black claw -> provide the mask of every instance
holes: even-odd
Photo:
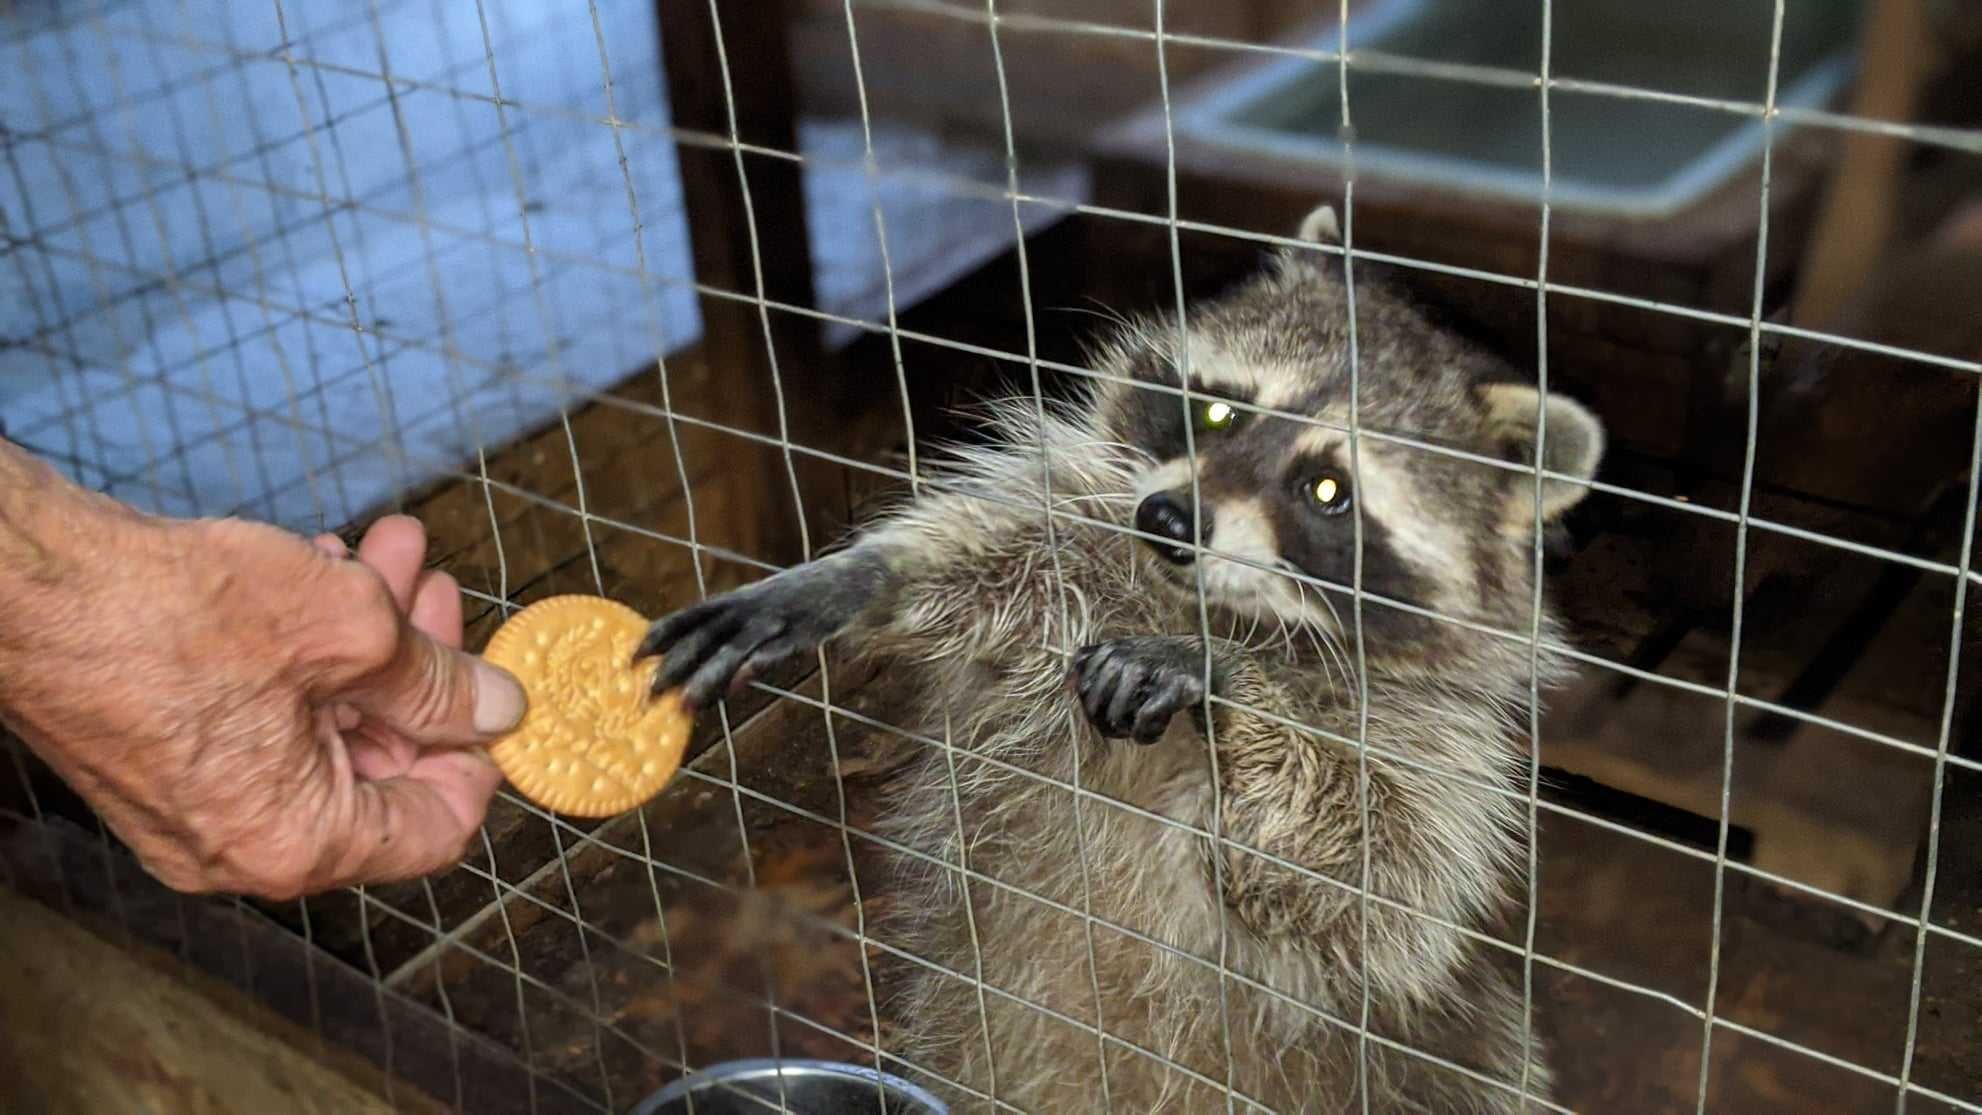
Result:
[[[1114,735],[1127,735],[1138,705],[1148,697],[1149,668],[1137,663],[1131,663],[1124,667],[1117,683],[1114,698],[1107,707],[1107,719]]]
[[[693,675],[706,660],[719,650],[723,642],[741,625],[735,616],[725,615],[692,631],[669,650],[655,681],[655,690],[657,694],[680,685]]]
[[[653,670],[648,682],[647,691],[650,697],[657,696],[664,691],[658,685],[659,669],[657,665]],[[639,668],[640,659],[635,659],[633,665],[635,669]]]
[[[659,696],[677,686],[686,676],[685,665],[689,661],[683,654],[667,657],[656,670],[650,685],[651,695]]]
[[[1155,743],[1161,738],[1177,711],[1188,703],[1191,691],[1196,686],[1187,679],[1179,677],[1171,680],[1145,702],[1135,721],[1133,735],[1137,742],[1147,744]]]
[[[646,659],[662,654],[667,641],[666,634],[662,631],[660,623],[652,625],[634,651],[629,664],[636,665]]]
[[[1158,742],[1177,713],[1203,701],[1200,650],[1194,650],[1189,642],[1162,637],[1128,639],[1080,647],[1074,658],[1075,688],[1087,717],[1104,739],[1130,738],[1142,745]]]
[[[875,561],[840,558],[801,567],[737,591],[690,606],[651,625],[634,654],[634,662],[659,655],[663,660],[650,687],[656,695],[678,688],[689,707],[704,707],[735,688],[741,679],[799,651],[819,647],[853,620],[875,592],[885,589],[885,567]]]
[[[714,611],[719,601],[704,601],[653,623],[632,656],[635,662],[662,654],[685,635],[705,621]]]
[[[760,616],[746,624],[714,650],[694,671],[685,685],[684,696],[691,705],[699,707],[716,699],[728,689],[738,670],[755,650],[781,633],[785,625],[783,620],[773,616]]]
[[[1089,666],[1077,667],[1076,684],[1076,691],[1086,705],[1096,690],[1102,683],[1101,672]]]
[[[1084,708],[1091,721],[1106,731],[1106,712],[1113,690],[1114,675],[1095,670],[1088,674],[1088,686],[1082,695]]]

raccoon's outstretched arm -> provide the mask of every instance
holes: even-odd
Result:
[[[635,660],[666,655],[652,685],[656,694],[681,684],[688,707],[703,708],[718,699],[740,678],[752,676],[792,655],[815,649],[869,614],[891,610],[903,579],[889,545],[872,535],[846,550],[796,566],[734,591],[698,603],[654,622],[636,652]]]

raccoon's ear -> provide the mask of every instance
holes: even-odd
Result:
[[[1298,239],[1311,243],[1341,244],[1341,235],[1337,215],[1333,206],[1325,204],[1314,209],[1304,217],[1297,231]]]
[[[1545,521],[1555,519],[1582,500],[1590,490],[1585,482],[1594,477],[1605,450],[1605,434],[1602,424],[1585,406],[1559,394],[1551,393],[1546,397],[1545,470],[1558,475],[1546,478],[1542,487],[1542,510]],[[1534,464],[1537,412],[1543,405],[1543,395],[1532,386],[1516,383],[1496,383],[1480,387],[1491,435],[1511,459],[1524,464]],[[1534,490],[1531,475],[1512,474],[1516,481],[1508,488],[1506,522],[1511,531],[1531,531],[1534,517]]]

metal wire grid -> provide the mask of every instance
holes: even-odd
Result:
[[[72,207],[68,218],[36,223],[32,239],[22,238],[19,246],[35,248],[50,297],[60,304],[59,284],[49,261],[63,259],[84,264],[90,270],[95,293],[135,304],[146,317],[146,338],[155,343],[146,299],[111,285],[119,281],[132,284],[163,283],[224,305],[230,297],[260,313],[264,322],[259,330],[236,330],[231,314],[224,319],[228,343],[201,347],[174,363],[155,356],[155,383],[145,383],[128,367],[100,358],[92,359],[71,331],[78,320],[95,317],[108,325],[120,351],[128,347],[115,313],[99,313],[99,306],[53,321],[28,271],[26,251],[15,256],[36,329],[18,344],[52,362],[68,363],[68,374],[53,376],[58,395],[67,395],[53,414],[41,414],[33,421],[16,425],[13,433],[83,471],[86,478],[103,480],[106,488],[136,481],[149,481],[141,494],[174,511],[212,511],[216,509],[192,481],[186,467],[186,457],[208,450],[229,451],[232,439],[244,433],[252,440],[267,426],[288,426],[297,439],[285,484],[263,482],[258,504],[239,507],[222,499],[220,507],[253,511],[294,503],[295,491],[306,487],[319,524],[333,525],[360,508],[358,499],[333,499],[327,512],[318,484],[326,478],[338,485],[340,498],[347,469],[383,448],[392,456],[401,485],[409,473],[396,434],[451,417],[456,427],[475,427],[475,415],[461,413],[461,403],[468,393],[452,386],[441,392],[449,406],[438,412],[408,412],[388,406],[392,385],[386,371],[394,357],[422,351],[409,349],[371,319],[355,325],[352,314],[296,311],[305,297],[278,299],[271,295],[264,251],[279,252],[300,296],[306,288],[290,242],[293,229],[284,227],[279,214],[274,222],[260,221],[244,207],[244,199],[265,200],[272,210],[283,203],[308,201],[320,210],[321,231],[336,244],[338,217],[350,212],[342,202],[333,201],[320,180],[316,191],[282,191],[270,166],[270,155],[299,140],[314,145],[320,135],[335,143],[336,125],[369,110],[391,104],[397,117],[391,83],[385,83],[388,95],[312,125],[305,106],[302,129],[270,138],[257,110],[245,113],[254,144],[246,154],[203,168],[208,171],[253,158],[262,174],[259,180],[243,174],[207,173],[192,159],[173,95],[195,87],[202,91],[209,125],[222,135],[224,110],[216,107],[209,79],[242,72],[242,59],[267,55],[241,51],[232,38],[233,27],[227,24],[229,63],[200,72],[194,80],[161,86],[155,101],[173,107],[172,128],[179,159],[152,158],[136,135],[132,137],[135,154],[110,154],[88,111],[50,124],[47,111],[42,112],[45,127],[38,133],[17,132],[18,140],[7,145],[11,181],[25,211],[32,212],[32,194],[21,164],[43,149],[32,145],[79,125],[90,127],[93,143],[87,147],[73,144],[66,150],[96,159],[108,168],[138,167],[144,179],[137,191],[91,208],[77,202],[74,182],[62,182]],[[124,210],[143,204],[158,222],[158,194],[183,178],[187,182],[211,181],[225,186],[236,207],[242,243],[232,248],[217,247],[207,231],[211,220],[199,195],[194,196],[201,233],[200,260],[211,277],[182,280],[174,267],[149,271],[137,266],[129,231],[122,227]],[[117,389],[143,404],[135,424],[140,438],[148,442],[137,457],[118,464],[106,459],[101,430],[86,429],[79,439],[76,425],[93,426],[107,407],[103,394]],[[383,436],[373,441],[338,427],[326,403],[334,393],[354,386],[368,387],[379,401],[370,425],[376,428],[384,417]],[[102,223],[108,214],[117,220],[126,258],[113,261],[91,251],[66,251],[58,239],[65,234],[78,234],[92,222]],[[513,292],[502,291],[494,303],[484,303],[468,314],[447,314],[445,301],[438,301],[441,334],[449,336],[448,348],[458,353],[450,326],[485,319],[498,338],[496,342],[506,352],[511,330],[500,306],[503,297],[513,297]],[[143,420],[155,412],[176,425],[181,402],[201,405],[214,417],[194,436],[184,437],[175,429],[163,455],[158,452]],[[252,341],[279,364],[285,390],[280,395],[258,390],[241,366],[240,349]],[[354,345],[355,363],[333,365],[339,369],[326,375],[324,354],[309,327],[337,330]],[[151,31],[149,7],[140,6],[136,13],[146,23],[120,42],[127,50],[142,46],[155,50],[168,41],[163,35],[143,36]],[[519,394],[519,381],[505,372],[503,360],[477,359],[485,379],[503,382],[512,396]],[[206,363],[232,353],[238,383],[217,387]],[[92,28],[105,56],[115,59],[119,42],[102,23]],[[299,392],[290,355],[301,349],[307,353],[309,380]],[[239,272],[244,261],[252,272],[254,294],[248,298],[239,283],[247,274],[232,281],[222,275],[223,266]],[[363,224],[352,220],[346,230],[358,243],[360,267],[369,265]],[[443,161],[466,164],[478,173],[473,146],[463,151],[450,151]],[[458,240],[448,246],[481,246],[494,258],[503,247],[487,237],[479,243]],[[176,464],[181,474],[176,485],[159,483],[159,467]],[[41,79],[26,83],[32,101],[45,110]],[[33,79],[39,78],[32,53],[23,48],[23,72]],[[173,374],[195,364],[202,375],[197,385]],[[127,91],[117,88],[117,108],[128,114],[132,103]],[[369,298],[379,292],[368,274],[357,285]],[[345,197],[355,196],[341,162],[337,165]],[[239,83],[240,103],[255,106],[246,82]],[[189,338],[200,338],[203,332],[181,314]],[[582,330],[596,328],[599,318],[570,323]],[[316,404],[314,423],[302,413],[305,401]],[[594,238],[593,248],[603,253],[609,245],[603,235]],[[324,443],[320,450],[302,443],[305,434]],[[457,361],[447,360],[444,369],[451,380],[456,374]],[[259,443],[254,447],[258,466],[267,469]],[[299,66],[301,73],[321,80],[322,72]],[[171,243],[161,230],[159,241],[169,257]],[[483,445],[479,432],[471,439],[463,434],[458,440]],[[556,306],[555,317],[568,322],[569,313]],[[425,257],[431,275],[434,253],[429,249]],[[94,457],[85,457],[84,448],[94,441]],[[238,466],[230,458],[228,472],[238,475]],[[233,487],[238,499],[244,486],[237,480]],[[435,12],[434,19],[444,25],[445,12]],[[55,443],[58,434],[66,434],[66,446]],[[417,168],[409,173],[417,192]],[[304,466],[299,477],[294,471],[299,460]],[[60,170],[61,158],[47,160]],[[78,67],[69,66],[72,80]],[[303,325],[301,332],[286,327]],[[490,228],[485,216],[483,234]],[[278,413],[286,403],[288,414]]]
[[[1590,298],[1747,329],[1750,344],[1748,432],[1739,510],[1731,513],[1612,485],[1596,484],[1601,491],[1687,513],[1729,521],[1736,527],[1737,585],[1740,566],[1745,563],[1747,533],[1752,528],[1797,538],[1954,577],[1956,604],[1950,637],[1949,677],[1935,745],[1932,748],[1736,692],[1742,620],[1738,593],[1726,684],[1723,688],[1676,680],[1569,648],[1553,648],[1585,663],[1725,702],[1728,727],[1722,772],[1722,812],[1718,843],[1712,855],[1539,798],[1537,793],[1538,767],[1531,765],[1529,785],[1521,792],[1488,786],[1493,792],[1514,794],[1527,809],[1532,826],[1543,809],[1619,832],[1714,864],[1714,937],[1709,961],[1709,992],[1702,1006],[1536,952],[1534,908],[1531,900],[1524,941],[1519,947],[1461,926],[1450,926],[1482,944],[1518,955],[1524,967],[1524,1000],[1532,1006],[1534,966],[1543,966],[1649,997],[1701,1021],[1702,1059],[1698,1094],[1699,1109],[1705,1111],[1710,1060],[1705,1054],[1716,1030],[1728,1031],[1891,1085],[1902,1110],[1910,1095],[1923,1095],[1959,1110],[1982,1111],[1982,1104],[1920,1086],[1910,1078],[1918,1029],[1925,945],[1931,935],[1979,948],[1981,940],[1931,922],[1946,767],[1982,769],[1981,763],[1948,754],[1957,668],[1968,580],[1976,574],[1971,569],[1974,509],[1971,501],[1957,565],[1948,565],[1751,516],[1760,339],[1767,332],[1851,347],[1967,373],[1982,372],[1982,364],[1939,353],[1916,352],[1762,321],[1762,278],[1766,264],[1766,214],[1772,161],[1765,153],[1762,170],[1763,241],[1758,245],[1753,312],[1745,318],[1552,283],[1546,270],[1550,208],[1545,198],[1541,208],[1541,265],[1535,277],[1499,275],[1402,257],[1392,257],[1354,247],[1353,169],[1343,210],[1345,241],[1341,248],[1310,248],[1340,255],[1346,275],[1358,259],[1469,277],[1534,290],[1544,330],[1549,296]],[[643,227],[637,186],[624,153],[625,132],[669,142],[732,152],[746,206],[749,206],[749,180],[743,156],[770,157],[817,166],[820,160],[746,144],[735,138],[734,98],[729,136],[621,119],[610,97],[614,76],[597,2],[588,3],[608,110],[604,119],[558,104],[529,104],[505,97],[500,90],[498,50],[482,0],[476,5],[489,90],[462,89],[448,81],[423,81],[393,72],[376,2],[367,5],[367,18],[379,51],[376,70],[302,56],[285,43],[271,53],[242,50],[234,41],[217,42],[183,34],[160,31],[150,19],[145,5],[137,27],[96,18],[86,21],[111,59],[117,45],[170,46],[218,56],[222,60],[198,79],[216,123],[220,115],[204,79],[236,66],[278,58],[285,69],[307,123],[310,109],[303,88],[304,74],[320,80],[326,73],[376,82],[391,105],[412,184],[412,211],[403,211],[353,198],[333,119],[306,125],[302,137],[310,145],[315,190],[299,190],[278,186],[264,159],[260,181],[229,173],[223,165],[196,165],[196,148],[175,118],[173,159],[148,154],[141,136],[131,135],[132,151],[113,151],[88,113],[53,125],[44,111],[42,135],[50,140],[67,125],[81,124],[90,130],[91,142],[87,149],[65,148],[111,162],[132,162],[147,171],[168,171],[224,184],[237,193],[255,192],[314,204],[322,208],[337,251],[334,212],[358,213],[414,228],[422,240],[426,272],[440,316],[439,337],[393,336],[357,316],[358,291],[371,283],[371,275],[355,280],[341,269],[340,282],[346,313],[339,315],[312,309],[305,298],[284,302],[271,291],[260,246],[251,238],[244,249],[250,255],[255,293],[246,299],[223,279],[216,260],[224,255],[205,239],[209,280],[198,279],[197,267],[179,267],[168,256],[160,269],[136,267],[128,230],[124,231],[125,260],[108,259],[88,250],[68,252],[88,267],[94,284],[109,291],[114,278],[164,284],[180,317],[191,327],[187,298],[237,298],[259,309],[268,327],[279,314],[283,320],[301,320],[351,333],[360,358],[360,368],[345,373],[348,378],[362,373],[377,396],[387,442],[398,438],[388,376],[383,373],[382,341],[437,355],[447,362],[450,373],[458,366],[507,375],[515,384],[569,388],[555,345],[558,331],[545,323],[545,335],[550,338],[548,376],[500,365],[460,349],[449,325],[443,282],[433,267],[435,235],[478,244],[491,251],[522,251],[531,264],[530,295],[539,320],[549,319],[555,312],[547,303],[540,263],[636,278],[649,311],[649,340],[655,353],[666,353],[670,347],[651,292],[662,289],[692,290],[696,294],[754,305],[775,362],[776,347],[770,345],[772,312],[793,314],[887,335],[907,418],[907,375],[901,358],[902,341],[925,343],[1026,365],[1036,392],[1041,369],[1087,377],[1106,378],[1104,373],[1041,359],[1032,336],[1033,308],[1028,287],[1023,290],[1029,340],[1024,353],[1012,353],[900,329],[893,300],[893,270],[889,264],[887,222],[877,201],[873,217],[889,291],[885,323],[787,304],[765,297],[755,218],[748,223],[759,280],[755,292],[720,290],[678,275],[657,274],[649,268],[643,239],[634,237],[637,259],[631,269],[583,254],[548,249],[531,243],[527,192],[516,155],[516,127],[508,119],[512,115],[567,124],[603,125],[611,131],[635,230]],[[1928,838],[1928,870],[1921,910],[1916,916],[1831,893],[1727,858],[1727,812],[1733,762],[1733,718],[1743,706],[1787,716],[1934,760],[1933,812]],[[1897,1076],[1847,1061],[1714,1014],[1713,986],[1720,972],[1720,915],[1726,874],[1732,870],[1907,926],[1915,931],[1908,1023],[1901,1070]],[[1179,34],[1163,30],[1164,3],[1156,0],[1153,31],[1022,15],[1004,15],[988,0],[981,9],[933,0],[871,0],[861,6],[907,7],[983,24],[997,52],[1001,32],[1120,36],[1150,40],[1158,55],[1166,113],[1169,99],[1168,66],[1161,66],[1167,45],[1184,44],[1240,52],[1290,53],[1335,64],[1342,74],[1345,129],[1350,126],[1346,75],[1353,66],[1412,74],[1428,79],[1535,87],[1542,93],[1543,133],[1548,136],[1548,93],[1563,89],[1605,96],[1665,100],[1711,110],[1757,116],[1771,136],[1778,122],[1896,136],[1921,144],[1972,152],[1982,151],[1982,134],[1869,120],[1774,105],[1775,61],[1780,56],[1783,0],[1775,0],[1769,96],[1759,105],[1666,93],[1553,77],[1548,68],[1548,29],[1552,25],[1550,4],[1545,0],[1543,64],[1539,75],[1489,70],[1350,50],[1345,24],[1337,51],[1290,50],[1267,45]],[[519,885],[504,880],[495,866],[493,845],[484,836],[489,867],[464,866],[463,871],[486,878],[495,900],[451,931],[442,927],[430,887],[427,894],[432,921],[422,921],[360,889],[357,900],[364,906],[432,934],[434,945],[388,974],[372,966],[382,1019],[386,996],[398,995],[417,968],[434,963],[448,950],[461,950],[515,978],[519,1017],[524,1012],[524,988],[527,985],[592,1019],[601,1040],[599,1054],[603,1105],[551,1076],[546,1081],[601,1110],[614,1110],[614,1098],[602,1054],[606,1038],[629,1043],[666,1066],[686,1071],[686,1048],[676,1021],[676,1051],[671,1054],[648,1047],[602,1015],[595,981],[588,1005],[524,970],[514,931],[507,926],[512,902],[526,902],[571,922],[578,930],[581,947],[590,948],[579,890],[569,874],[568,852],[579,845],[588,845],[638,862],[653,882],[661,874],[715,887],[721,882],[695,874],[655,856],[644,815],[640,816],[641,851],[638,855],[510,797],[510,803],[540,817],[552,832],[558,855]],[[493,106],[501,122],[500,137],[518,208],[521,243],[495,234],[492,223],[478,230],[436,221],[424,201],[396,94],[412,90],[439,93],[457,102]],[[1025,275],[1021,210],[1026,205],[1164,226],[1170,236],[1179,310],[1184,311],[1179,235],[1182,232],[1210,232],[1264,243],[1292,242],[1253,232],[1179,220],[1175,202],[1175,163],[1173,146],[1169,165],[1170,211],[1167,215],[1146,215],[1025,193],[1020,188],[1009,97],[1003,85],[1003,55],[997,55],[1008,174],[1002,188],[919,168],[888,168],[877,162],[863,83],[860,87],[865,152],[860,169],[872,178],[913,177],[972,198],[1002,201],[1011,207]],[[495,513],[494,494],[498,492],[576,518],[586,533],[586,553],[600,591],[604,589],[591,529],[595,524],[687,548],[696,556],[698,587],[702,584],[701,557],[705,555],[768,570],[764,562],[699,540],[686,461],[675,441],[676,467],[682,490],[690,501],[687,536],[683,537],[606,517],[586,507],[577,440],[572,434],[567,409],[562,424],[578,485],[575,505],[537,494],[488,476],[486,456],[478,451],[478,469],[453,475],[480,486],[488,505],[491,539],[503,568],[502,583],[495,594],[463,590],[478,601],[505,612],[513,607],[501,523]],[[726,791],[731,795],[746,863],[751,862],[742,811],[746,798],[832,828],[839,834],[851,877],[854,839],[873,843],[957,874],[963,887],[989,887],[1024,896],[1081,919],[1091,948],[1096,924],[1193,963],[1206,961],[1095,916],[1088,909],[1068,907],[974,870],[968,863],[947,864],[846,823],[845,786],[839,782],[836,762],[835,789],[838,796],[838,817],[816,813],[741,783],[728,718],[722,724],[730,764],[729,777],[689,769],[683,775]],[[1043,782],[1071,794],[1077,807],[1129,809],[1148,820],[1174,826],[1244,853],[1265,858],[1283,869],[1354,893],[1361,904],[1380,903],[1401,912],[1430,917],[1356,885],[1339,882],[1263,851],[1240,845],[1217,831],[1216,823],[1207,831],[1155,815],[1089,790],[958,749],[945,739],[909,733],[833,703],[829,678],[818,698],[770,685],[764,689],[819,709],[830,733],[835,718],[890,732],[942,751],[953,773],[958,762],[988,763],[1016,776]],[[794,492],[798,489],[794,458],[804,456],[907,482],[916,491],[938,482],[922,475],[913,454],[913,431],[910,430],[911,457],[906,472],[801,445],[790,439],[783,417],[783,387],[774,377],[781,425],[775,437],[677,413],[668,397],[666,359],[657,361],[664,401],[657,408],[617,397],[581,392],[589,400],[659,416],[673,433],[679,426],[701,427],[779,448]],[[47,359],[58,384],[68,384],[73,375],[83,394],[65,401],[60,413],[43,425],[68,432],[73,462],[88,463],[82,456],[77,423],[87,426],[96,416],[86,371],[122,375],[127,389],[136,389],[141,383],[127,367],[107,367],[86,360],[73,340],[58,348],[55,338],[64,337],[74,322],[50,315],[38,302],[31,306],[37,331],[23,346]],[[1336,1018],[1230,970],[1220,955],[1216,967],[1222,988],[1234,980],[1354,1034],[1361,1045],[1372,1041],[1427,1059],[1493,1087],[1516,1089],[1516,1085],[1482,1077],[1471,1070],[1369,1032],[1367,992],[1360,1019]],[[81,224],[89,218],[70,187],[71,217],[65,222],[39,222],[31,211],[24,230],[6,229],[10,252],[31,296],[36,284],[29,278],[27,249],[49,255],[66,251],[50,243],[52,231]],[[1453,454],[1485,466],[1533,472],[1538,490],[1547,473],[1446,449],[1397,433],[1363,428],[1353,412],[1347,430],[1354,444],[1364,437],[1410,446],[1420,451]],[[1354,584],[1309,580],[1324,590],[1349,592],[1358,622],[1364,606],[1394,607],[1443,622],[1486,628],[1364,590],[1358,573]],[[326,414],[320,426],[312,426],[303,414],[291,367],[283,365],[288,414],[277,417],[297,437],[334,438]],[[606,945],[656,964],[666,979],[674,979],[665,913],[656,882],[654,903],[662,934],[662,955],[656,959],[592,930]],[[486,953],[466,940],[469,932],[493,916],[503,923],[511,957],[508,960]],[[869,948],[915,965],[933,967],[931,962],[867,936],[864,917],[851,929],[829,926],[836,933],[849,934],[862,948],[863,966]],[[201,374],[201,387],[183,392],[212,409],[231,401],[216,386],[206,361],[215,354],[197,350],[190,361]],[[1099,1049],[1129,1044],[1106,1029],[1097,986],[1095,1022],[1059,1015],[1059,1020],[1095,1037]],[[1258,1105],[1233,1089],[1228,1055],[1225,1080],[1213,1079],[1171,1062],[1177,1071],[1224,1092],[1228,1110]],[[775,1044],[780,1020],[831,1031],[832,1028],[780,1006],[767,987],[763,1002]],[[172,459],[152,452],[151,433],[142,423],[146,442],[143,471],[153,494],[163,495],[171,490],[157,479],[158,464]],[[533,884],[552,873],[562,876],[569,911],[533,894]],[[1364,764],[1372,749],[1360,729],[1356,738],[1344,738],[1301,724],[1290,725],[1340,745],[1353,747]],[[108,206],[118,213],[133,202],[142,202],[160,231],[167,217],[151,189],[137,199],[120,199]],[[1011,995],[984,982],[981,970],[972,974],[944,970],[951,976],[973,983],[980,998],[1000,997],[1017,1002]],[[852,0],[845,3],[849,47],[857,77],[861,60]],[[1019,1110],[997,1095],[995,1078],[984,1093],[954,1081],[947,1083],[1005,1110]],[[1526,632],[1489,630],[1491,634],[1541,649],[1538,626]],[[8,144],[9,172],[25,206],[28,193],[12,142]],[[880,1064],[895,1058],[880,1046],[833,1030],[834,1035],[855,1045],[866,1045]],[[118,81],[112,68],[112,86],[119,107],[128,113],[132,94]],[[1044,512],[1050,525],[1056,520],[1107,526],[1050,508]],[[1386,762],[1422,767],[1422,761],[1374,748]],[[1538,866],[1531,851],[1528,866],[1531,899],[1538,885]],[[29,83],[38,97],[47,75],[28,69]],[[1324,421],[1264,409],[1247,408],[1328,427]],[[1971,489],[1978,455],[1982,455],[1982,427],[1971,455]],[[313,386],[320,392],[326,383],[312,353]],[[870,1012],[876,1012],[871,973],[864,971]],[[102,482],[113,474],[102,466],[85,476]],[[272,0],[278,21],[288,22],[281,0]],[[328,172],[334,168],[344,193],[331,189]],[[237,471],[235,487],[240,494],[252,490]],[[154,340],[155,332],[148,317],[144,324],[145,340]],[[228,348],[238,354],[240,339],[230,331]],[[1143,1056],[1167,1060],[1153,1050],[1131,1048]],[[525,1050],[534,1070],[534,1058],[527,1047],[529,1028],[524,1026]],[[1551,164],[1544,146],[1543,173],[1546,180]],[[164,443],[170,445],[180,432],[169,428]],[[1530,732],[1538,728],[1537,714],[1531,709]],[[1173,392],[1187,405],[1189,390]],[[452,1015],[441,983],[442,1007]],[[206,212],[201,211],[202,238],[206,236]],[[247,106],[251,122],[257,114],[251,101]],[[1522,1080],[1517,1090],[1525,1095],[1529,1082]],[[360,446],[354,453],[373,451],[375,446]],[[472,444],[484,444],[479,434],[472,434]],[[119,349],[133,351],[119,337]],[[236,376],[248,374],[237,362]],[[459,1093],[459,1061],[454,1065]],[[1536,542],[1536,561],[1540,560],[1539,536]],[[1546,366],[1538,369],[1546,385]]]

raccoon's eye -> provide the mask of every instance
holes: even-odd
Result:
[[[1216,432],[1230,429],[1238,420],[1239,414],[1231,404],[1220,401],[1205,401],[1199,403],[1196,409],[1197,423],[1200,429]]]
[[[1339,514],[1349,509],[1352,501],[1347,480],[1332,473],[1323,473],[1309,481],[1306,493],[1320,511],[1332,515]]]

